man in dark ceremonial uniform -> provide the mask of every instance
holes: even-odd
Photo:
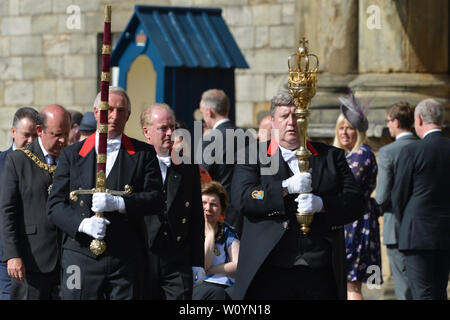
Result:
[[[295,152],[300,145],[298,129],[294,112],[296,108],[292,97],[286,92],[280,92],[271,100],[271,111],[274,133],[272,140],[259,144],[265,155],[267,152],[268,161],[258,156],[255,165],[248,161],[257,148],[247,148],[247,163],[235,165],[232,186],[232,200],[236,209],[244,216],[242,236],[235,285],[231,294],[233,299],[346,299],[346,277],[344,235],[343,225],[355,220],[363,214],[364,200],[345,159],[343,150],[320,143],[310,142],[307,146],[313,155],[309,159],[311,172],[300,173]],[[316,212],[310,230],[305,236],[301,231],[295,215],[298,212]]]
[[[148,230],[151,289],[150,299],[177,300],[192,300],[193,282],[202,278],[204,274],[204,220],[201,195],[199,166],[195,164],[183,163],[177,163],[176,158],[172,159],[171,152],[174,143],[172,138],[175,128],[175,117],[173,112],[167,104],[155,104],[148,107],[141,115],[141,123],[146,140],[155,147],[163,180],[163,192],[165,200],[165,209],[162,215],[153,215],[145,218]]]
[[[91,189],[95,186],[96,168],[96,159],[98,151],[98,131],[85,140],[74,144],[64,149],[60,156],[59,166],[55,176],[53,188],[48,201],[48,212],[50,220],[64,232],[62,249],[62,279],[61,290],[63,299],[137,299],[143,296],[143,274],[145,270],[145,253],[146,235],[143,215],[160,214],[163,202],[161,195],[162,183],[155,150],[152,146],[128,137],[123,132],[131,111],[130,101],[125,91],[117,87],[109,87],[109,98],[106,173],[106,188],[110,190],[124,190],[125,185],[131,186],[133,192],[128,195],[114,195],[107,193],[96,193],[92,195],[79,195],[76,203],[69,200],[69,192],[80,189]],[[90,251],[90,243],[94,238],[106,241],[107,247],[104,253],[97,255]],[[94,103],[94,116],[99,121],[100,92]],[[104,218],[94,216],[95,212],[104,212]]]

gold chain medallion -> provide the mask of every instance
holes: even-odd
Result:
[[[50,173],[53,182],[54,173],[57,167],[57,165],[49,165],[45,163],[44,163],[34,154],[28,149],[24,148],[22,148],[17,149],[23,151],[33,162],[41,168]],[[48,188],[48,193],[49,195],[52,189],[53,185],[53,184],[50,184]]]
[[[23,151],[27,156],[41,168],[45,170],[51,174],[53,178],[54,171],[56,170],[57,166],[58,165],[49,165],[44,163],[35,155],[29,150],[25,148],[19,148],[19,150]]]

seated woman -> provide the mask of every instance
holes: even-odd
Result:
[[[240,243],[234,230],[228,224],[224,222],[224,213],[227,207],[228,199],[226,191],[222,185],[215,181],[211,181],[202,185],[202,198],[205,221],[205,276],[202,282],[194,285],[193,292],[193,300],[224,300],[229,299],[225,289],[234,286],[234,277],[237,267],[239,248]]]

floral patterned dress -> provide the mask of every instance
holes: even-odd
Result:
[[[366,207],[363,217],[349,224],[344,227],[345,233],[347,272],[347,281],[356,281],[367,282],[368,278],[371,277],[371,284],[382,284],[381,265],[380,230],[378,220],[381,212],[378,205],[370,196],[376,186],[377,170],[377,165],[375,156],[368,145],[364,144],[352,153],[346,153],[346,159],[357,182],[363,191],[367,206]]]

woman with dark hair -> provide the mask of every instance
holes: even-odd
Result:
[[[226,190],[221,184],[215,181],[211,181],[202,185],[202,199],[205,221],[205,276],[202,282],[194,286],[193,293],[193,300],[224,300],[229,299],[226,289],[234,285],[234,278],[237,267],[240,243],[235,231],[224,220],[224,214],[227,207],[228,197]]]

